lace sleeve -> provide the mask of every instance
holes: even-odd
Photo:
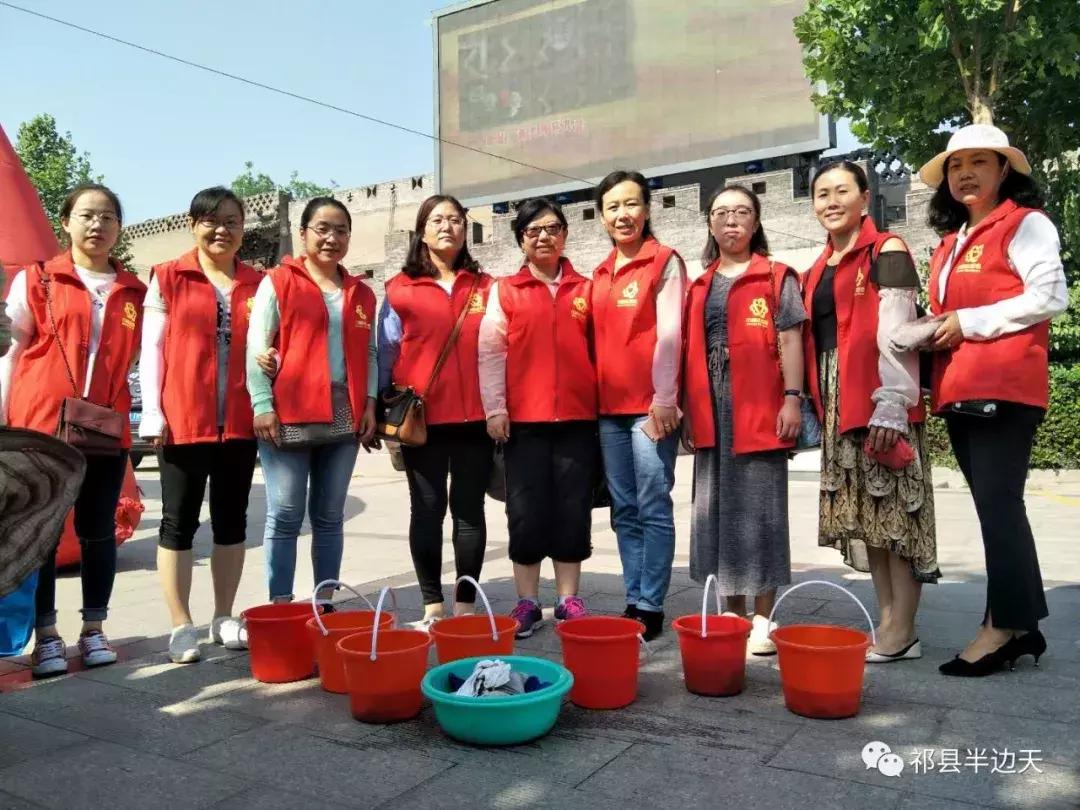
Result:
[[[918,356],[916,352],[903,352],[895,350],[890,344],[889,337],[898,325],[913,320],[916,316],[916,290],[912,288],[882,288],[880,292],[879,315],[877,337],[879,356],[878,366],[881,386],[873,392],[871,399],[875,404],[875,410],[869,422],[870,426],[882,427],[908,433],[907,410],[916,404],[919,396],[918,377]]]

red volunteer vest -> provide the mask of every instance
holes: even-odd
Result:
[[[56,435],[60,408],[64,398],[82,395],[86,385],[92,306],[89,294],[76,274],[71,254],[63,253],[46,262],[43,270],[50,278],[52,303],[59,339],[57,344],[47,311],[41,270],[37,267],[26,268],[28,306],[34,321],[34,337],[15,363],[8,408],[9,425]],[[136,276],[112,259],[112,265],[117,272],[115,285],[106,299],[101,336],[90,383],[88,399],[96,404],[113,408],[125,416],[123,447],[130,448],[131,440],[128,419],[131,404],[127,375],[140,347],[142,305],[146,287]],[[77,392],[72,389],[59,346],[70,364]]]
[[[877,342],[878,319],[880,298],[877,286],[870,278],[871,264],[883,244],[896,234],[878,231],[871,217],[865,215],[855,245],[841,260],[834,273],[834,288],[837,322],[838,375],[840,392],[840,433],[866,428],[875,408],[870,396],[881,384],[878,367],[879,353]],[[804,304],[809,316],[803,335],[804,352],[808,387],[820,418],[824,419],[823,404],[819,383],[818,354],[811,327],[813,294],[822,276],[833,249],[831,241],[807,273],[804,289]],[[925,420],[925,409],[921,401],[908,411],[908,423],[919,423]]]
[[[940,411],[955,402],[992,399],[1047,408],[1049,393],[1048,368],[1049,320],[1019,331],[986,341],[964,340],[951,351],[935,352],[932,388],[933,409]],[[957,240],[957,233],[946,234],[931,258],[930,289],[931,311],[935,314],[960,309],[989,305],[1021,294],[1025,286],[1008,260],[1008,248],[1023,219],[1035,209],[1025,208],[1008,199],[999,205],[971,231],[962,255],[957,257],[947,278],[945,300],[938,297],[940,273]]]
[[[506,365],[507,408],[512,422],[551,422],[571,420],[595,420],[597,416],[596,374],[590,351],[590,282],[574,270],[568,259],[560,259],[561,276],[555,295],[524,266],[516,275],[502,279],[498,285],[499,302],[506,316],[508,345]]]
[[[770,260],[755,253],[745,272],[733,282],[728,299],[727,313],[733,419],[733,452],[737,454],[791,448],[794,441],[782,441],[776,437],[776,419],[784,401],[784,386],[780,366],[775,319],[784,279],[788,276],[798,278],[794,269],[776,261],[770,272]],[[719,261],[691,283],[686,304],[683,394],[684,408],[690,416],[690,427],[695,448],[713,448],[717,441],[707,357],[705,306]]]
[[[426,422],[430,425],[486,421],[480,394],[478,367],[478,342],[479,326],[485,311],[492,278],[482,272],[471,296],[469,292],[477,276],[470,272],[457,272],[450,296],[430,277],[412,278],[401,272],[386,283],[386,296],[402,324],[403,332],[399,355],[391,373],[394,385],[411,386],[424,398]],[[466,306],[467,312],[459,336],[431,390],[426,390],[433,368],[449,337],[460,313]]]
[[[599,403],[599,413],[603,415],[638,415],[648,413],[654,396],[651,372],[657,337],[656,296],[664,268],[675,251],[650,237],[644,243],[637,256],[615,274],[614,267],[617,251],[613,249],[605,261],[595,269],[592,284],[592,302]]]
[[[280,421],[287,424],[332,422],[333,416],[328,348],[329,318],[321,290],[308,273],[302,259],[285,257],[281,265],[269,271],[281,314],[277,343],[281,366],[273,384],[275,409]],[[375,316],[375,295],[359,278],[339,266],[343,279],[343,303],[342,332],[349,396],[356,431],[367,403],[369,344]]]
[[[217,294],[200,267],[197,249],[179,258],[156,266],[152,270],[167,308],[168,323],[164,347],[164,365],[161,398],[170,443],[181,444],[237,439],[253,439],[253,411],[246,387],[245,352],[251,308],[262,274],[244,263],[236,262],[235,282],[230,292],[230,314],[231,334],[225,395],[225,423],[219,434],[217,399],[218,383]]]

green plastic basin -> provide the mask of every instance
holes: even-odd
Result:
[[[551,685],[534,692],[517,695],[478,697],[460,696],[449,691],[449,678],[452,673],[463,679],[468,677],[482,657],[465,658],[438,666],[427,672],[421,684],[422,693],[432,701],[437,719],[444,732],[455,739],[472,744],[496,746],[520,744],[542,737],[550,731],[556,722],[563,700],[573,683],[573,676],[565,667],[544,659],[525,656],[498,656],[516,671],[526,676],[533,675]]]

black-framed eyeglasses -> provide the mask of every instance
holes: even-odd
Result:
[[[525,228],[523,232],[530,239],[538,239],[542,231],[553,237],[561,235],[567,228],[560,223],[552,223],[544,225],[531,225]]]

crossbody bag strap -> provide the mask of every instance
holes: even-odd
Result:
[[[459,314],[453,329],[436,362],[424,391],[425,397],[431,389],[456,342],[463,326],[464,321],[471,305],[472,299],[479,282],[479,273],[474,279],[463,307]]]
[[[47,313],[55,341],[63,362],[68,378],[73,390],[73,395],[77,398],[82,398],[75,380],[58,331],[53,309],[51,289],[52,278],[42,267],[38,271],[43,286]]]

